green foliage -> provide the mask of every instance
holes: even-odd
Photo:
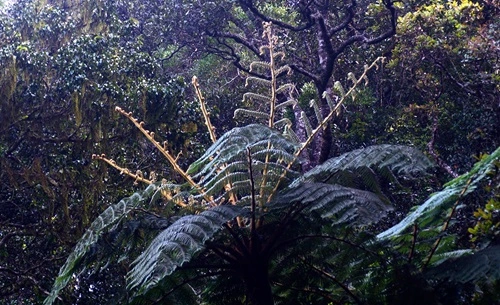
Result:
[[[222,229],[222,225],[230,221],[236,217],[242,215],[241,209],[235,206],[217,206],[195,215],[189,215],[182,217],[173,223],[166,229],[160,233],[154,238],[146,249],[137,257],[133,263],[133,267],[128,274],[129,283],[128,285],[129,289],[139,288],[139,293],[147,292],[150,288],[154,287],[167,276],[171,274],[179,267],[185,263],[191,261],[196,254],[205,247],[205,243],[212,238],[216,232]]]
[[[400,222],[396,225],[378,235],[379,239],[392,238],[397,237],[409,227],[415,225],[419,227],[431,228],[436,225],[443,224],[443,218],[438,217],[455,206],[456,206],[462,197],[474,191],[479,185],[494,169],[500,157],[500,147],[490,155],[486,156],[480,161],[468,172],[454,179],[446,184],[444,189],[430,196],[428,200],[411,212]]]
[[[147,199],[152,196],[154,191],[156,190],[156,186],[151,185],[142,192],[134,194],[130,197],[122,200],[116,204],[108,208],[94,220],[83,236],[80,239],[71,255],[67,259],[66,263],[62,266],[50,296],[46,299],[45,303],[49,304],[54,302],[60,290],[66,286],[76,270],[81,269],[80,264],[84,256],[88,253],[91,248],[99,239],[103,233],[113,229],[113,225],[115,225],[125,218],[131,212],[136,208],[144,204]]]
[[[119,173],[92,162],[92,153],[106,152],[120,164],[133,169],[149,168],[161,161],[150,145],[138,140],[138,134],[127,124],[117,119],[114,107],[119,104],[139,114],[156,131],[169,141],[170,148],[186,157],[187,163],[199,156],[199,149],[207,139],[198,135],[199,113],[197,108],[184,99],[185,84],[182,78],[167,72],[155,52],[156,42],[149,41],[138,44],[139,28],[121,17],[118,7],[126,2],[104,1],[84,1],[75,5],[60,1],[42,1],[20,0],[0,16],[0,99],[0,131],[1,153],[0,157],[1,199],[0,231],[2,268],[0,272],[0,300],[18,299],[40,304],[60,265],[60,258],[66,255],[93,220],[118,198],[124,197],[138,190]],[[98,287],[84,296],[73,287],[66,295],[74,303],[89,301],[101,303]],[[90,287],[88,281],[100,281],[99,276],[84,274],[78,287]],[[110,296],[119,290],[119,277],[115,277],[116,282],[107,286]],[[171,169],[158,167],[156,173],[165,177]]]
[[[169,275],[179,268],[180,275],[190,271],[180,267],[186,263],[204,262],[206,255],[214,255],[227,264],[236,266],[248,259],[252,262],[255,258],[244,253],[257,253],[255,264],[249,263],[248,268],[260,268],[257,262],[263,259],[266,264],[276,264],[293,253],[289,247],[294,239],[302,246],[295,245],[292,249],[306,251],[310,239],[326,240],[317,250],[338,253],[339,249],[328,240],[333,240],[343,243],[352,243],[337,236],[341,231],[379,221],[391,208],[373,193],[332,184],[301,182],[306,178],[300,177],[292,182],[297,175],[286,166],[295,160],[293,153],[297,146],[273,130],[261,125],[250,125],[230,131],[217,140],[198,161],[194,162],[188,171],[202,188],[186,192],[200,192],[190,203],[205,209],[200,214],[183,216],[155,236],[142,253],[137,257],[129,274],[130,287],[137,289],[139,294],[156,293],[155,287],[167,284]],[[326,172],[349,168],[349,163],[354,171],[356,164],[370,164],[375,171],[385,168],[391,169],[396,173],[424,173],[430,162],[422,157],[409,158],[397,156],[403,152],[408,156],[415,151],[401,147],[380,146],[364,149],[374,155],[383,155],[379,159],[373,161],[359,151],[344,155],[338,160],[351,160],[347,162],[333,161],[305,176],[309,178]],[[77,247],[65,264],[73,267],[87,251]],[[63,268],[53,292],[55,298],[58,291],[70,268]],[[238,197],[237,206],[220,205],[230,200],[230,193]],[[237,216],[248,219],[239,226],[232,228],[237,222],[226,223]],[[305,267],[312,275],[322,269],[316,263]],[[277,184],[291,185],[275,195]],[[101,229],[109,226],[100,217],[96,222]],[[241,274],[237,273],[243,281],[247,282],[246,268]],[[89,239],[84,237],[81,243],[86,244]],[[213,198],[209,203],[204,200],[208,197]],[[51,304],[53,299],[47,299],[46,304]],[[213,235],[222,229],[222,235]],[[207,204],[218,205],[212,209]],[[330,232],[330,226],[337,229]],[[148,189],[157,189],[152,185]],[[316,281],[317,275],[311,278]],[[160,186],[160,190],[168,186]]]
[[[488,243],[497,239],[500,225],[499,213],[500,207],[500,193],[499,195],[500,185],[498,182],[499,175],[498,174],[498,169],[500,166],[498,160],[495,164],[495,170],[490,174],[489,181],[485,187],[484,185],[484,191],[491,195],[484,206],[485,207],[478,208],[473,214],[476,220],[474,227],[468,229],[468,231],[471,235],[471,241],[474,242]]]
[[[498,134],[498,82],[496,75],[499,68],[498,61],[498,50],[494,47],[499,38],[498,33],[498,9],[494,4],[483,1],[432,1],[420,4],[417,8],[399,17],[397,42],[391,53],[391,58],[388,65],[390,75],[395,81],[390,83],[391,88],[387,92],[384,106],[390,108],[395,105],[394,114],[389,114],[383,122],[389,122],[384,136],[389,142],[412,143],[422,149],[431,142],[430,151],[437,163],[447,163],[460,172],[464,172],[472,166],[470,155],[479,156],[483,153],[490,152],[500,145]]]
[[[0,20],[0,206],[0,299],[7,303],[40,304],[61,260],[75,243],[76,236],[83,236],[64,265],[47,302],[81,303],[184,304],[410,304],[417,302],[429,304],[492,303],[498,299],[497,181],[493,164],[498,162],[498,150],[469,171],[445,186],[394,226],[419,195],[406,193],[422,186],[413,179],[424,176],[432,164],[416,149],[400,145],[372,145],[386,142],[426,149],[440,168],[455,176],[470,169],[472,157],[499,147],[498,128],[498,9],[489,1],[380,3],[334,1],[329,3],[294,1],[94,1],[80,2],[19,0]],[[162,140],[180,168],[187,168],[192,184],[183,182],[177,169],[167,168],[152,144],[142,139],[112,111],[117,104],[136,114]],[[195,72],[202,81],[219,140],[206,150],[209,138],[203,134],[196,103],[184,100],[185,82]],[[117,172],[90,162],[92,153],[108,153],[121,167],[141,168],[137,176],[168,178],[141,191]],[[385,75],[347,74],[347,80],[354,82],[353,91],[341,85],[347,71],[361,71],[363,63],[382,54],[391,60]],[[246,123],[233,130],[233,109],[253,123],[255,117],[266,126]],[[262,37],[263,21],[273,21],[275,38]],[[316,167],[312,155],[321,150],[325,159],[333,153],[336,157]],[[395,9],[400,10],[398,35],[387,46],[384,42],[395,33]],[[469,248],[463,228],[470,226],[476,248]],[[249,82],[245,102],[235,102],[243,92],[243,74]],[[293,90],[291,80],[302,90],[297,102],[287,94]],[[281,66],[283,55],[271,51],[286,51],[288,65]],[[280,77],[294,71],[285,85]],[[330,141],[332,129],[334,148],[322,144]],[[391,231],[391,238],[374,238]],[[114,198],[128,197],[113,206]]]

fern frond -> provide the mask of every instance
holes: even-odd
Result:
[[[341,172],[355,172],[366,167],[379,171],[386,169],[400,176],[415,177],[425,174],[433,165],[428,158],[415,148],[399,145],[375,145],[364,148],[355,150],[334,158],[332,158],[304,174],[301,181],[310,181],[334,183],[339,183],[338,179]]]
[[[292,124],[291,120],[287,118],[283,118],[275,122],[275,126],[273,126],[277,129],[281,129],[283,127],[288,126],[288,128],[291,128],[293,124]]]
[[[500,246],[497,245],[483,249],[469,256],[470,251],[462,251],[458,253],[454,253],[456,258],[452,258],[447,260],[443,263],[434,268],[430,269],[427,274],[432,278],[439,279],[446,279],[450,281],[462,283],[476,282],[492,282],[500,279]]]
[[[243,99],[244,101],[249,100],[256,100],[265,102],[269,102],[271,99],[271,97],[266,95],[258,94],[252,92],[248,92],[243,95]]]
[[[234,111],[234,118],[242,117],[246,116],[249,117],[253,117],[259,119],[266,119],[266,121],[269,117],[269,114],[263,112],[245,109],[239,108]]]
[[[272,83],[270,80],[265,79],[258,77],[252,76],[248,76],[246,79],[245,87],[246,86],[248,86],[250,81],[260,84],[267,87],[270,87]]]
[[[192,257],[205,248],[205,243],[210,239],[221,229],[223,224],[243,214],[241,208],[234,206],[216,206],[197,215],[190,215],[182,217],[161,233],[154,239],[148,247],[133,263],[134,266],[127,276],[129,282],[128,287],[131,289],[138,289],[138,293],[144,293],[174,271],[184,263],[190,261]]]
[[[45,305],[52,304],[58,296],[59,292],[67,285],[73,274],[83,267],[80,262],[88,252],[92,245],[98,241],[102,234],[113,229],[114,226],[122,220],[135,208],[142,204],[156,192],[157,186],[151,183],[144,191],[135,193],[131,196],[122,200],[116,204],[109,207],[93,221],[91,225],[76,245],[72,253],[70,254],[65,263],[61,268],[50,293],[44,302]]]
[[[287,190],[278,196],[271,206],[287,206],[296,205],[303,211],[305,215],[317,213],[323,218],[331,219],[332,224],[364,225],[376,222],[385,216],[388,211],[392,210],[392,207],[381,201],[379,197],[370,192],[349,188],[334,184],[314,183],[302,183]]]
[[[341,83],[340,81],[335,81],[334,84],[334,89],[338,92],[340,93],[341,97],[344,97],[346,94],[344,88]]]
[[[280,57],[279,60],[283,60],[285,58],[286,54],[284,52],[280,51],[276,52],[274,52],[273,55],[274,58],[277,59],[279,58],[277,57]]]
[[[297,102],[295,99],[289,99],[286,101],[276,105],[276,109],[280,109],[288,106],[295,106]]]
[[[316,100],[312,99],[309,104],[313,109],[316,116],[317,121],[319,122],[323,121],[323,116],[320,109],[318,104],[317,104]]]
[[[300,143],[300,139],[299,138],[293,129],[287,125],[285,125],[285,128],[283,133],[285,137],[289,139],[293,142],[298,144]]]
[[[290,74],[291,72],[291,68],[287,65],[280,67],[275,70],[275,74],[278,75],[283,74],[281,73],[287,72],[287,74]]]
[[[313,131],[311,123],[309,119],[305,113],[305,112],[302,111],[300,115],[301,115],[301,119],[304,125],[306,132],[307,137],[311,137],[313,133]]]
[[[240,128],[235,128],[221,136],[218,141],[208,148],[204,155],[192,164],[187,171],[190,174],[196,174],[196,177],[200,177],[212,171],[213,167],[223,168],[226,163],[230,163],[234,160],[246,160],[247,147],[255,147],[257,142],[267,147],[268,140],[275,148],[283,151],[292,152],[296,150],[297,146],[285,138],[277,131],[265,126],[257,124],[251,124]]]
[[[294,89],[295,87],[295,85],[291,83],[287,83],[280,86],[276,89],[276,93],[281,93],[290,91]]]
[[[325,92],[325,94],[323,96],[326,100],[330,110],[333,110],[334,109],[336,105],[336,101],[334,101],[330,95],[331,94],[329,94]],[[337,114],[338,116],[338,113]]]
[[[265,188],[279,180],[276,176],[283,174],[289,179],[298,175],[293,169],[286,166],[297,158],[293,155],[297,146],[281,135],[278,131],[262,125],[253,124],[240,128],[236,128],[220,137],[218,141],[211,146],[203,156],[192,164],[188,171],[195,179],[199,179],[199,183],[203,188],[202,196],[217,198],[221,200],[226,200],[229,194],[236,191],[234,187],[226,189],[224,185],[248,185],[249,180],[247,155],[249,149],[252,154],[252,165],[255,182],[263,192],[261,198],[266,193]],[[239,197],[248,195],[248,189],[240,188],[238,193]],[[216,204],[221,203],[216,200]]]
[[[437,216],[443,211],[452,207],[460,197],[471,193],[479,184],[494,168],[497,161],[500,160],[500,146],[490,155],[475,164],[473,168],[468,172],[454,179],[446,184],[444,189],[430,196],[425,202],[412,212],[407,215],[402,221],[377,236],[379,239],[383,239],[395,237],[402,233],[407,228],[415,223],[419,223],[419,227],[428,227],[437,223],[442,223],[443,219]]]
[[[252,69],[259,68],[267,70],[270,69],[271,65],[269,62],[259,61],[253,61],[250,65],[250,71],[255,71]]]

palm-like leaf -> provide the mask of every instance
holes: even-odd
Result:
[[[307,172],[301,179],[295,182],[304,181],[344,184],[342,182],[350,180],[357,176],[364,177],[367,185],[372,185],[376,183],[376,172],[392,178],[392,176],[418,177],[425,174],[433,165],[428,158],[415,148],[399,145],[375,145],[352,151],[331,159]]]
[[[169,275],[184,263],[190,261],[194,255],[205,247],[205,242],[212,238],[222,227],[222,225],[240,215],[242,211],[240,207],[223,205],[205,211],[197,215],[188,215],[181,218],[175,222],[156,237],[147,248],[134,262],[134,268],[128,273],[129,284],[129,288],[133,289],[138,288],[142,292],[146,291],[155,285],[165,277]]]
[[[425,202],[412,212],[410,213],[399,223],[378,235],[379,239],[391,238],[399,236],[405,229],[416,223],[421,227],[428,228],[437,224],[443,223],[443,218],[438,216],[444,211],[451,208],[461,196],[464,196],[474,191],[476,188],[494,168],[494,164],[500,159],[500,147],[490,155],[486,157],[475,165],[470,171],[454,179],[446,184],[444,189],[430,196]]]
[[[470,251],[461,251],[443,263],[428,271],[428,275],[432,278],[439,279],[445,279],[456,282],[463,283],[483,281],[486,282],[491,282],[500,279],[500,246],[497,245],[483,249],[469,256]]]
[[[329,224],[334,224],[365,225],[380,220],[392,207],[386,204],[374,193],[346,187],[321,183],[302,183],[297,186],[289,189],[268,206],[272,209],[277,208],[289,208],[294,205],[305,214],[317,214],[324,218],[329,219]]]
[[[272,191],[278,179],[283,176],[289,179],[297,176],[296,172],[286,166],[295,160],[294,152],[297,146],[285,138],[277,131],[262,125],[253,124],[240,128],[236,128],[225,134],[210,147],[204,155],[190,166],[188,173],[194,175],[194,179],[199,179],[199,183],[204,189],[200,196],[208,197],[213,196],[216,205],[228,199],[230,193],[236,194],[240,198],[246,198],[250,193],[249,157],[251,159],[254,184],[259,187],[258,193],[263,196]]]
[[[60,290],[64,288],[77,270],[82,268],[81,261],[91,248],[99,239],[104,233],[109,231],[129,214],[133,209],[138,207],[152,197],[157,190],[157,185],[151,185],[143,191],[135,193],[131,196],[122,200],[116,204],[109,207],[93,222],[79,241],[61,269],[50,294],[44,302],[44,304],[52,304],[57,296]]]

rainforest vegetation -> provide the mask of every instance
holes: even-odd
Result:
[[[271,1],[249,0],[17,0],[0,2],[0,304],[329,304],[500,304],[500,5],[494,0],[341,0],[329,1],[301,0]]]

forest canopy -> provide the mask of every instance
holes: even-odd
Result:
[[[81,304],[110,302],[120,304],[404,304],[492,304],[500,302],[499,212],[500,208],[500,8],[495,1],[388,1],[287,1],[19,0],[0,3],[0,304]]]

